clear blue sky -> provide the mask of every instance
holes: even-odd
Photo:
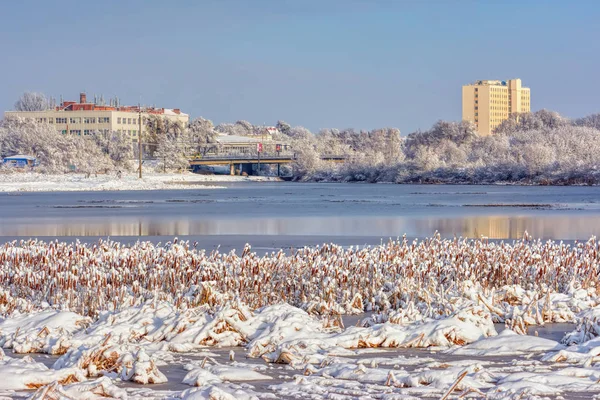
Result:
[[[459,120],[461,116],[461,85],[479,79],[505,79],[519,77],[532,89],[532,109],[552,109],[574,118],[600,111],[600,1],[506,0],[473,1],[465,0],[371,0],[313,0],[99,1],[72,1],[66,2],[21,0],[0,2],[0,42],[3,48],[0,66],[0,109],[8,110],[23,91],[40,91],[57,98],[76,99],[81,90],[110,97],[118,95],[123,103],[142,103],[173,108],[178,107],[195,117],[203,116],[217,123],[244,119],[256,124],[273,124],[279,119],[314,130],[327,127],[368,129],[387,126],[399,127],[405,135],[418,128],[427,129],[438,119]]]

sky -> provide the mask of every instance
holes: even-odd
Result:
[[[119,0],[62,2],[21,0],[0,2],[0,43],[4,51],[0,63],[0,110],[9,110],[24,91],[42,92],[57,99],[76,100],[80,91],[109,97],[118,96],[122,104],[142,104],[181,109],[194,117],[202,116],[218,123],[246,120],[254,124],[274,125],[279,119],[315,132],[322,128],[372,129],[382,127],[398,127],[403,134],[427,129],[438,120],[461,120],[461,86],[477,80],[522,78],[523,85],[531,88],[532,110],[550,109],[572,118],[600,112],[600,0],[481,0],[191,0],[187,1]]]

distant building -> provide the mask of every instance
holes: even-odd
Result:
[[[64,101],[56,108],[43,111],[5,111],[5,117],[16,116],[26,118],[32,118],[40,122],[45,122],[55,126],[58,131],[67,134],[85,136],[91,135],[95,132],[106,133],[113,131],[128,134],[135,143],[138,139],[139,123],[139,106],[122,106],[118,104],[118,100],[111,101],[109,105],[105,105],[103,101],[97,102],[88,102],[85,93],[81,93],[79,102],[71,101]],[[181,122],[184,127],[189,123],[189,115],[181,112],[180,109],[172,109],[148,107],[141,107],[142,119],[142,132],[147,132],[144,122],[148,115],[157,115],[174,122]]]
[[[508,81],[488,80],[477,81],[473,84],[462,86],[462,119],[473,122],[477,127],[478,132],[482,135],[488,135],[492,134],[496,127],[515,113],[527,113],[531,111],[530,100],[530,89],[522,86],[520,79],[513,79]]]
[[[261,127],[256,127],[254,131],[246,134],[240,134],[239,136],[247,137],[251,138],[255,138],[263,142],[269,141],[273,141],[273,135],[280,133],[276,127],[272,126],[259,126]]]

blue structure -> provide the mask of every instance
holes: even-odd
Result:
[[[35,157],[26,155],[16,155],[12,156],[3,158],[3,164],[17,168],[25,168],[29,167],[32,168],[39,165],[39,163]]]

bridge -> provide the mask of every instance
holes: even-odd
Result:
[[[280,176],[280,166],[283,164],[290,164],[298,158],[295,152],[272,152],[264,153],[255,151],[251,153],[232,152],[201,154],[194,155],[188,159],[191,167],[195,172],[200,166],[217,165],[229,165],[230,169],[230,175],[236,175],[236,166],[239,166],[239,172],[251,175],[253,165],[268,164],[277,165],[277,175]],[[344,162],[347,157],[339,155],[324,155],[320,158],[325,161],[334,162]]]

